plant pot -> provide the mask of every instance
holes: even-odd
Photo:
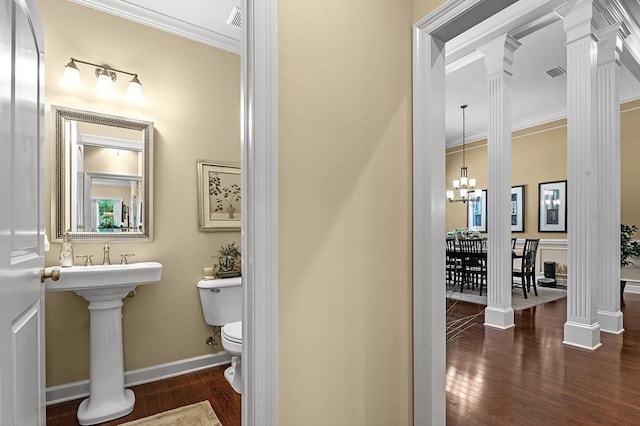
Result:
[[[219,278],[227,278],[240,277],[241,275],[241,271],[220,271],[216,273],[216,277]]]

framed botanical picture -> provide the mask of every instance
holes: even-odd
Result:
[[[241,174],[239,165],[234,163],[228,163],[199,160],[197,164],[199,225],[201,231],[240,231],[241,223]]]
[[[470,230],[485,233],[487,232],[487,190],[481,190],[482,194],[480,198],[475,200],[471,200],[467,202],[468,207],[467,212],[467,228]]]
[[[511,189],[511,232],[525,232],[525,200],[524,196],[525,192],[525,185],[520,185],[518,186],[513,186]]]
[[[538,232],[566,232],[567,208],[567,199],[566,195],[567,185],[567,180],[562,181],[539,183],[539,201]]]

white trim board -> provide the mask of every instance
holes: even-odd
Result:
[[[627,279],[627,284],[626,284],[624,293],[636,294],[640,294],[640,281],[636,280],[631,280]],[[634,283],[632,284],[629,283]]]
[[[445,262],[441,236],[445,234],[445,116],[445,44],[449,39],[438,40],[436,34],[460,34],[472,27],[475,19],[468,19],[485,4],[479,0],[449,0],[443,5],[413,25],[413,185],[412,189],[413,211],[413,425],[440,425],[446,422],[445,374],[446,366],[444,287],[440,283],[444,282]],[[522,0],[495,14],[492,30],[499,34],[511,32],[510,24],[525,14],[531,22],[547,15],[549,6],[554,7],[558,0]]]
[[[230,363],[230,355],[224,351],[214,354],[195,357],[125,372],[124,376],[125,386],[132,386],[157,381]],[[46,389],[46,405],[50,405],[60,403],[89,396],[89,380],[83,380],[66,384],[48,387]]]
[[[246,202],[242,216],[243,310],[243,377],[242,424],[246,426],[276,426],[278,421],[278,173],[278,61],[277,0],[242,0],[243,38],[241,58],[241,161],[243,198]]]

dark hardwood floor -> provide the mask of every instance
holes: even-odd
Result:
[[[601,333],[601,347],[594,351],[573,348],[562,344],[564,323],[566,319],[566,298],[515,313],[516,328],[504,331],[483,327],[484,315],[477,316],[475,325],[447,344],[447,425],[640,425],[640,295],[625,294],[623,307],[625,332],[620,335]],[[449,314],[453,318],[481,312],[482,306],[458,302]]]
[[[622,335],[601,334],[602,347],[592,352],[562,345],[563,328],[566,317],[566,298],[515,313],[516,328],[502,331],[484,327],[482,314],[475,318],[473,326],[447,343],[447,425],[640,425],[640,295],[626,294],[623,308],[625,331]],[[218,367],[170,379],[133,387],[136,394],[136,405],[133,413],[123,418],[102,424],[109,426],[208,399],[224,426],[240,426],[241,397],[234,392],[223,376],[224,367]],[[47,426],[77,425],[76,413],[80,400],[47,407]],[[458,301],[449,312],[450,319],[482,312],[483,306]]]
[[[151,383],[131,387],[136,396],[135,410],[127,416],[113,421],[102,423],[103,426],[114,426],[129,421],[152,415],[164,411],[199,402],[205,400],[209,400],[213,409],[224,426],[241,426],[241,396],[235,393],[222,374],[227,366],[221,366]],[[80,399],[47,407],[47,426],[67,426],[78,425],[76,414]]]

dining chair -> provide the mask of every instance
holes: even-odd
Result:
[[[512,251],[514,251],[516,247],[517,239],[518,238],[511,238],[511,245]]]
[[[513,259],[520,259],[520,269],[512,269],[512,286],[516,284],[513,278],[518,277],[520,278],[521,285],[523,289],[524,299],[528,298],[527,294],[530,290],[532,284],[536,297],[538,295],[535,278],[535,271],[536,255],[539,242],[539,239],[526,239],[524,245],[522,255],[514,255]]]
[[[471,285],[473,289],[479,284],[479,294],[482,295],[482,290],[486,283],[486,239],[465,239],[459,240],[462,262],[462,279],[461,288],[466,283]]]
[[[447,284],[452,285],[454,289],[457,284],[461,282],[461,259],[459,255],[458,245],[456,243],[456,238],[446,238],[446,264]]]

